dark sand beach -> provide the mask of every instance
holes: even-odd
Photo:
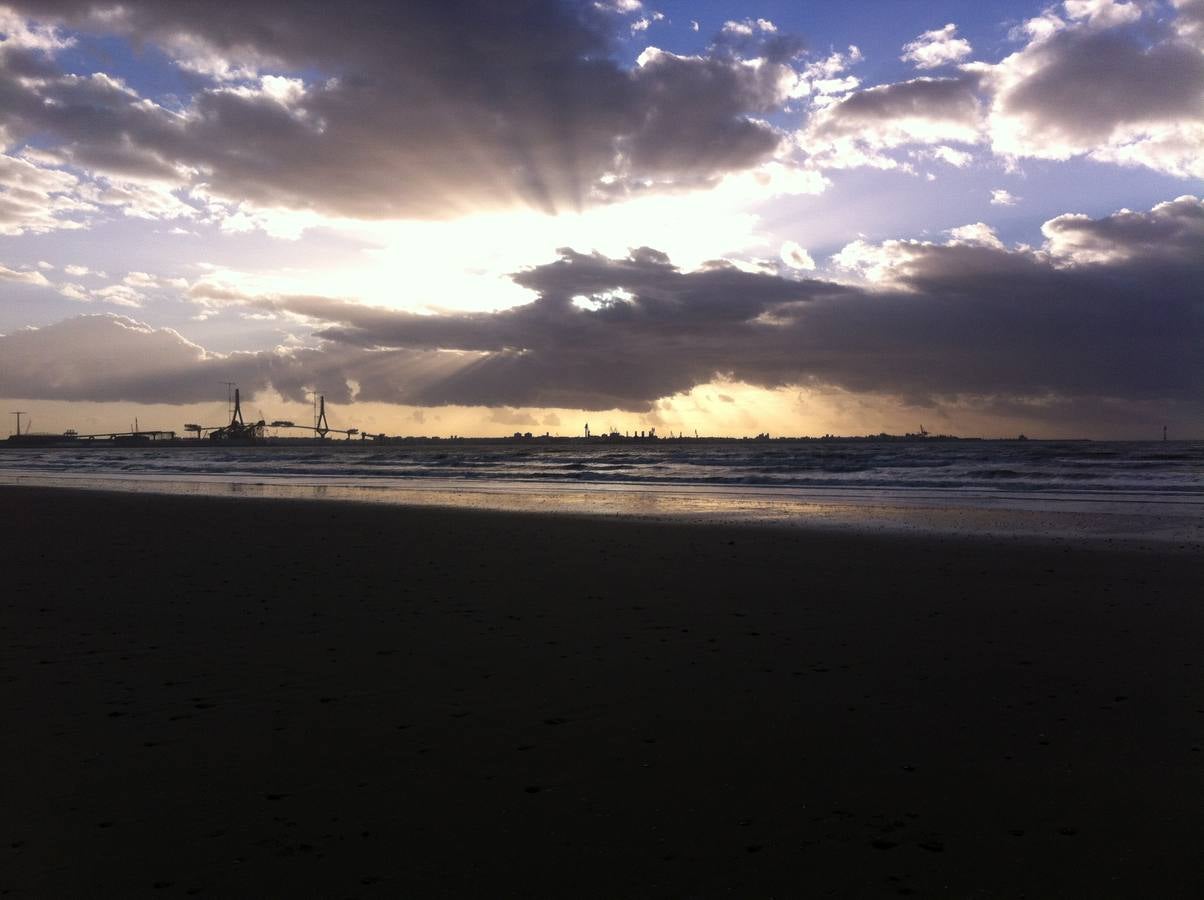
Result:
[[[1114,545],[663,523],[296,501],[237,500],[0,488],[0,712],[3,716],[0,893],[11,896],[650,897],[1204,897],[1204,568],[1196,552]]]

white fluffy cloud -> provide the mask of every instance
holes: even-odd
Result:
[[[29,158],[0,154],[0,234],[15,235],[26,233],[38,233],[82,227],[78,217],[92,211],[96,208],[81,196],[79,179],[69,172],[39,164]]]
[[[815,112],[806,128],[797,135],[798,143],[808,154],[813,164],[825,168],[847,168],[869,166],[887,169],[900,166],[898,159],[887,151],[914,145],[974,144],[981,140],[983,123],[982,105],[977,92],[977,78],[971,74],[953,78],[919,78],[857,91]],[[960,159],[957,151],[948,148],[940,153],[947,161]]]
[[[88,302],[92,300],[90,293],[84,286],[77,283],[65,282],[56,286],[57,292],[62,296],[68,299],[80,302]]]
[[[924,32],[914,40],[904,45],[901,60],[911,62],[919,69],[930,69],[962,61],[972,53],[972,46],[967,40],[957,37],[957,26],[950,22],[942,28]]]
[[[1141,18],[1143,14],[1141,3],[1134,0],[1064,0],[1063,5],[1067,18],[1079,21],[1085,21],[1094,27],[1107,28],[1134,23]]]
[[[947,146],[939,146],[930,152],[931,157],[942,161],[957,168],[964,168],[970,165],[973,161],[974,157],[972,153]]]
[[[783,242],[780,252],[780,258],[790,268],[798,270],[813,270],[817,267],[815,261],[807,250],[794,241]]]
[[[1180,177],[1204,177],[1204,0],[1176,0],[1168,21],[1151,22],[1147,4],[1114,0],[1069,0],[1020,25],[1013,33],[1023,46],[996,63],[961,63],[958,75],[942,78],[921,78],[856,90],[828,103],[814,104],[811,118],[795,138],[817,168],[869,167],[910,169],[899,149],[950,142],[982,146],[1008,162],[1032,158],[1063,160],[1085,156],[1102,162],[1145,167]],[[969,47],[960,47],[952,24],[908,43],[904,58],[925,69],[968,57]],[[928,152],[953,164],[963,150]]]
[[[982,222],[977,222],[948,229],[951,245],[972,245],[992,247],[998,249],[1004,249],[1004,245],[992,227]]]
[[[1204,53],[1172,32],[1152,41],[1137,25],[1143,11],[1137,3],[1117,3],[1110,0],[1073,0],[1064,4],[1065,19],[1050,12],[1027,27],[1030,38],[1023,48],[995,65],[979,67],[992,96],[988,120],[989,137],[996,154],[1062,160],[1081,155],[1113,163],[1140,165],[1182,177],[1204,177]]]
[[[49,282],[40,270],[19,270],[0,265],[0,281],[39,286],[48,286]]]

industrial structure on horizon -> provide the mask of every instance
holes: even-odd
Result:
[[[130,431],[82,434],[71,428],[62,433],[32,432],[28,417],[23,431],[20,417],[29,415],[24,411],[11,413],[18,418],[16,431],[8,439],[7,446],[83,446],[196,445],[206,442],[221,442],[241,445],[284,442],[295,444],[299,441],[326,441],[331,434],[343,435],[347,441],[357,435],[363,440],[389,440],[385,434],[367,434],[356,428],[337,429],[329,426],[324,395],[314,393],[314,421],[312,425],[301,425],[289,420],[260,420],[248,423],[243,416],[240,390],[234,382],[225,382],[228,389],[229,421],[222,425],[184,424],[183,431],[195,436],[183,439],[171,430],[141,430],[136,421]],[[314,437],[286,437],[268,436],[267,429],[293,429],[313,433]]]
[[[582,436],[537,435],[530,432],[517,432],[504,437],[426,436],[398,436],[368,433],[354,427],[332,429],[328,420],[324,395],[313,391],[313,425],[281,419],[247,422],[241,409],[241,394],[237,384],[224,381],[228,389],[228,422],[221,425],[184,424],[183,431],[192,437],[181,437],[173,430],[140,430],[136,419],[130,431],[83,434],[71,428],[62,433],[31,432],[32,421],[26,411],[13,411],[17,428],[0,447],[70,447],[155,446],[198,447],[222,444],[228,446],[322,444],[330,446],[330,435],[342,435],[344,440],[337,443],[347,446],[357,434],[360,442],[403,444],[458,442],[492,443],[502,441],[576,443],[590,444],[706,441],[724,443],[747,441],[912,442],[979,441],[984,438],[929,433],[921,424],[918,431],[899,435],[884,433],[856,436],[825,434],[819,437],[800,436],[771,438],[767,431],[752,437],[711,437],[670,432],[667,436],[659,435],[655,428],[623,432],[612,426],[600,434],[593,433],[588,423],[584,425]],[[281,429],[301,431],[308,435],[286,437],[278,435]],[[1030,440],[1025,435],[1004,440]],[[1167,439],[1165,426],[1161,438]]]

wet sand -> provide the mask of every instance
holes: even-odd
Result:
[[[1204,895],[1204,567],[1197,552],[1092,543],[885,535],[311,502],[225,499],[0,488],[0,766],[0,894],[15,896],[288,896],[1190,897]]]

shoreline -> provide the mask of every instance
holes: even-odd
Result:
[[[81,491],[166,496],[185,496],[494,511],[621,520],[838,531],[853,534],[973,535],[982,538],[1076,541],[1109,545],[1140,544],[1196,553],[1204,551],[1204,497],[1177,494],[1018,492],[919,488],[867,489],[594,482],[554,483],[530,480],[265,476],[146,474],[106,476],[68,473],[0,473],[0,489]]]
[[[1197,557],[1167,547],[866,533],[367,504],[257,500],[0,488],[0,538],[8,559],[0,602],[0,706],[6,717],[0,763],[13,776],[6,787],[0,890],[16,896],[322,895],[327,896],[876,896],[1187,897],[1203,892],[1204,667],[1201,663],[1204,576]]]

